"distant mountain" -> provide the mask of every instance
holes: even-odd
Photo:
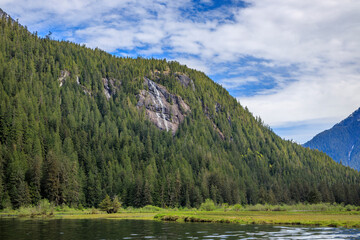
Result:
[[[311,140],[303,145],[312,149],[317,149],[326,153],[336,161],[351,167],[355,169],[360,170],[360,107],[348,117],[344,120],[334,126],[330,129],[322,132],[317,135]]]

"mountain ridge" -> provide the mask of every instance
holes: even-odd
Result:
[[[35,204],[44,197],[57,204],[66,204],[72,206],[97,206],[105,196],[119,196],[125,206],[141,207],[149,204],[165,207],[197,207],[209,197],[216,203],[240,204],[315,202],[334,202],[353,204],[360,202],[360,174],[354,170],[336,163],[325,154],[304,148],[290,141],[283,140],[264,124],[260,118],[256,118],[223,88],[201,72],[189,68],[174,61],[138,58],[122,58],[111,55],[99,49],[90,49],[78,44],[42,38],[28,32],[27,29],[3,16],[0,25],[0,208],[11,207],[16,208],[30,204]],[[169,122],[178,124],[176,131],[166,131]]]
[[[311,140],[303,145],[312,149],[317,149],[326,153],[336,161],[350,167],[360,170],[360,143],[359,139],[360,133],[360,108],[356,110],[346,118],[340,122],[336,124],[330,129],[324,131],[318,134]]]

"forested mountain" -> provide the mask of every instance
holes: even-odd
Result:
[[[311,140],[303,145],[312,149],[317,149],[324,152],[334,159],[334,160],[347,166],[349,166],[355,169],[360,170],[360,108],[354,112],[347,118],[339,123],[335,125],[330,129],[322,132],[318,134]]]
[[[63,41],[54,41],[48,37],[40,38],[12,20],[3,15],[0,25],[0,207],[34,204],[44,197],[57,204],[96,206],[106,195],[119,196],[124,205],[139,207],[148,204],[173,207],[180,206],[197,206],[209,197],[218,203],[250,203],[335,202],[358,204],[360,199],[359,172],[336,163],[325,154],[305,148],[290,141],[284,141],[262,122],[260,118],[256,118],[223,88],[208,78],[205,74],[174,62],[163,60],[136,58],[118,58],[98,49],[90,49],[85,46]]]

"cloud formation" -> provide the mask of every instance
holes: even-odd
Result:
[[[38,31],[45,34],[50,30],[56,38],[83,43],[90,47],[97,47],[119,55],[142,55],[146,57],[156,56],[176,60],[191,67],[204,71],[225,87],[255,114],[261,116],[264,121],[275,129],[283,129],[279,132],[284,137],[289,138],[296,136],[296,141],[303,142],[321,130],[322,126],[328,126],[345,117],[360,106],[360,9],[360,2],[356,0],[328,0],[324,1],[302,0],[253,0],[243,1],[233,0],[221,1],[203,0],[199,1],[141,0],[102,1],[68,0],[58,1],[30,0],[0,0],[2,8],[32,31]],[[306,131],[300,127],[306,122]],[[296,134],[296,130],[307,134]]]

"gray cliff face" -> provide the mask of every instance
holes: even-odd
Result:
[[[184,121],[187,113],[191,111],[189,106],[185,103],[181,97],[173,94],[169,93],[165,87],[158,84],[145,77],[144,80],[145,89],[149,90],[141,90],[139,96],[139,100],[137,106],[140,109],[145,108],[146,115],[150,121],[156,125],[159,129],[169,131],[171,131],[174,135],[177,130],[180,123]]]
[[[60,77],[58,79],[59,82],[59,86],[62,87],[66,80],[66,79],[70,77],[70,72],[66,70],[61,70],[60,75]]]
[[[113,96],[114,96],[116,92],[120,89],[121,85],[121,81],[113,78],[101,78],[104,88],[103,92],[107,100],[108,100]],[[65,83],[65,82],[70,80],[72,76],[74,78],[71,73],[67,70],[61,70],[60,75],[58,79],[59,85],[61,88]],[[91,91],[81,84],[79,77],[80,76],[75,75],[76,83],[82,88],[84,93],[87,95],[91,96],[92,95]]]
[[[58,79],[59,85],[61,88],[65,83],[65,82],[70,80],[72,75],[69,71],[65,69],[66,70],[61,70],[60,75]],[[85,94],[91,96],[91,91],[88,90],[85,86],[81,85],[79,78],[79,76],[75,75],[77,85],[79,85],[82,89]]]
[[[115,94],[118,89],[119,91],[119,89],[121,85],[121,81],[119,81],[113,78],[102,78],[102,80],[104,88],[104,93],[108,101],[114,94]]]
[[[194,92],[195,90],[195,86],[193,80],[191,79],[187,76],[183,74],[176,74],[176,77],[181,84],[185,87],[189,87],[189,86],[191,87]]]

